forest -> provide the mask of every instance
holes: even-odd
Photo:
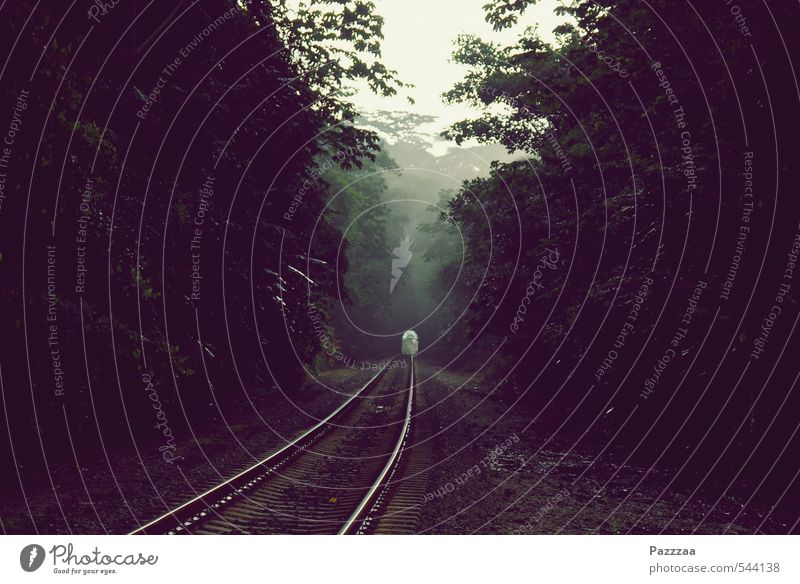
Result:
[[[306,380],[344,369],[357,372],[397,355],[404,330],[420,333],[420,359],[441,370],[466,371],[481,383],[487,395],[530,422],[539,436],[564,435],[620,464],[669,467],[675,486],[742,496],[793,518],[797,516],[797,338],[800,235],[797,123],[797,40],[783,23],[797,22],[797,6],[779,1],[733,9],[730,2],[689,3],[588,0],[558,3],[552,38],[526,21],[537,0],[486,0],[482,16],[497,34],[521,31],[507,43],[464,32],[453,42],[451,60],[466,73],[441,96],[445,106],[473,112],[435,136],[447,150],[432,154],[433,137],[418,130],[434,118],[390,109],[365,113],[354,101],[356,85],[386,100],[413,94],[415,83],[394,71],[383,52],[382,3],[362,0],[226,0],[96,3],[65,10],[61,2],[3,3],[2,155],[0,159],[1,418],[0,459],[10,481],[3,493],[52,487],[51,461],[157,447],[168,465],[180,460],[179,440],[201,440],[204,429],[226,423],[258,395],[258,404],[303,401]]]

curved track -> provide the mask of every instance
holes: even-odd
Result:
[[[137,529],[133,534],[255,534],[284,533],[303,534],[368,533],[374,530],[378,513],[390,499],[389,487],[399,475],[398,470],[408,460],[403,455],[411,434],[415,379],[413,358],[407,358],[408,367],[385,368],[328,416],[296,439],[249,468]]]

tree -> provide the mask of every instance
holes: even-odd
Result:
[[[638,404],[637,415],[617,438],[637,445],[644,427],[649,439],[636,453],[644,458],[671,443],[670,454],[678,456],[702,437],[701,423],[684,429],[678,440],[672,440],[685,415],[715,415],[724,404],[734,415],[718,425],[720,437],[705,442],[710,451],[737,431],[739,420],[756,402],[756,394],[740,391],[728,401],[739,367],[714,371],[710,364],[746,353],[762,315],[757,311],[738,314],[759,297],[766,303],[774,291],[764,283],[780,281],[780,260],[766,261],[760,280],[755,281],[768,239],[780,249],[796,230],[796,201],[760,199],[750,208],[741,184],[745,160],[754,153],[765,165],[780,169],[780,184],[797,185],[797,173],[781,162],[785,153],[798,151],[793,131],[772,122],[790,114],[795,89],[775,23],[797,18],[796,7],[745,8],[747,35],[725,5],[692,6],[689,12],[672,10],[668,2],[643,3],[602,0],[575,2],[558,10],[565,18],[553,47],[528,28],[512,46],[500,46],[470,35],[459,37],[453,60],[469,67],[465,78],[444,95],[447,101],[481,107],[483,115],[454,124],[444,135],[460,143],[468,139],[500,143],[527,158],[495,166],[491,177],[469,181],[451,201],[447,219],[460,227],[468,246],[464,277],[476,293],[468,323],[484,347],[504,346],[494,363],[497,374],[510,374],[532,409],[547,405],[547,418],[557,425],[567,418],[575,432],[584,432],[588,422],[612,435]],[[670,343],[698,281],[708,285],[677,359],[661,381],[663,389],[643,401],[641,384]],[[609,375],[598,380],[596,374],[631,312],[644,280],[654,282],[622,349]],[[730,299],[722,295],[743,216],[753,211],[746,227],[761,235],[750,240]],[[486,4],[487,20],[499,29],[524,20],[529,1],[497,1]],[[540,269],[549,249],[559,251],[556,267]],[[721,312],[710,339],[703,336],[719,305]],[[770,225],[775,204],[786,214]],[[772,178],[762,175],[764,193],[771,192]],[[777,403],[768,399],[757,404],[767,412]],[[682,399],[674,401],[671,386],[680,388]],[[691,378],[679,386],[682,373],[689,370]],[[781,143],[781,154],[775,159],[775,142]],[[713,387],[705,393],[705,383],[713,376]],[[690,369],[701,346],[704,354]]]

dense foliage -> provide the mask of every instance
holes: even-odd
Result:
[[[469,139],[501,143],[525,159],[494,166],[492,176],[469,181],[451,200],[445,218],[464,234],[467,252],[464,275],[474,294],[467,321],[478,348],[467,360],[487,359],[498,380],[508,378],[534,419],[594,442],[614,435],[611,452],[618,448],[637,461],[688,460],[687,469],[710,456],[721,457],[722,468],[737,468],[744,462],[734,444],[755,445],[769,427],[774,431],[759,443],[767,461],[777,456],[790,423],[783,403],[790,381],[780,377],[788,363],[781,361],[776,372],[751,354],[780,287],[798,225],[796,129],[776,121],[793,119],[799,94],[786,57],[797,43],[776,33],[776,22],[797,9],[781,3],[743,8],[739,19],[725,3],[694,3],[685,10],[673,10],[672,3],[586,0],[558,8],[564,20],[550,45],[531,27],[511,46],[501,46],[470,35],[459,38],[453,60],[469,67],[467,75],[445,95],[450,102],[476,105],[484,115],[454,124],[445,134],[460,143]],[[764,353],[777,360],[797,311],[795,281]],[[498,29],[523,21],[530,1],[497,1],[486,5],[487,19]],[[665,354],[672,358],[668,368],[659,365]],[[741,254],[741,233],[748,237]]]
[[[79,448],[96,448],[98,442],[169,441],[223,417],[229,404],[245,401],[253,391],[292,392],[321,348],[308,307],[311,288],[315,299],[339,298],[337,282],[347,263],[337,266],[343,226],[323,211],[330,197],[329,170],[340,173],[374,159],[379,148],[376,133],[356,127],[347,88],[353,81],[367,82],[378,94],[391,95],[402,85],[380,62],[381,20],[371,3],[357,0],[313,1],[290,9],[285,2],[211,0],[198,3],[120,3],[110,8],[71,9],[58,2],[4,4],[2,46],[8,55],[2,87],[4,121],[9,122],[20,94],[25,99],[22,120],[5,173],[0,268],[2,273],[4,414],[14,420],[12,442],[51,451],[70,447],[64,439],[67,424]],[[26,479],[46,469],[30,464]]]

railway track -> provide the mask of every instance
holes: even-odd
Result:
[[[427,490],[429,469],[433,467],[431,452],[427,439],[430,434],[429,423],[425,416],[418,413],[427,409],[425,392],[415,392],[413,399],[413,410],[401,441],[398,444],[397,454],[385,477],[377,483],[373,496],[363,501],[361,512],[341,528],[340,533],[360,535],[369,534],[416,534],[422,510],[421,502],[424,494]],[[416,371],[412,368],[412,385],[416,388]]]
[[[398,481],[419,457],[406,452],[418,429],[412,424],[415,399],[415,374],[412,356],[407,367],[388,367],[379,372],[357,392],[324,419],[287,445],[229,479],[135,530],[132,534],[257,534],[280,533],[309,534],[357,534],[385,532],[388,525],[398,525],[398,532],[412,531],[419,513],[418,504],[424,489],[421,482],[424,473],[407,481]]]

